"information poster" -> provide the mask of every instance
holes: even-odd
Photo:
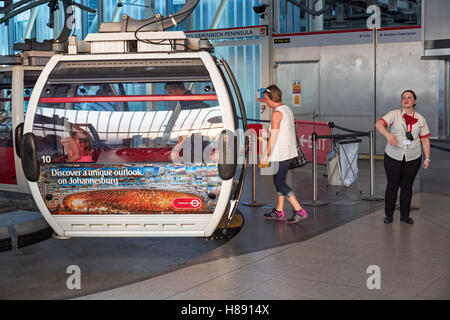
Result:
[[[295,107],[300,107],[301,105],[301,82],[298,80],[294,80],[292,86],[292,94],[293,100],[292,105]]]

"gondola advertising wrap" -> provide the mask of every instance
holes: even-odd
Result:
[[[52,215],[149,214],[212,214],[217,204],[217,196],[220,192],[221,182],[216,166],[179,165],[167,163],[154,163],[142,166],[142,164],[134,166],[130,164],[125,165],[115,164],[102,165],[98,164],[62,165],[56,165],[48,164],[41,167],[40,177],[38,185],[47,207]]]

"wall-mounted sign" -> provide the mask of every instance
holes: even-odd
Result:
[[[301,81],[297,80],[294,80],[292,84],[293,107],[300,107],[301,105]]]
[[[275,48],[286,48],[309,47],[341,45],[364,44],[371,44],[373,41],[373,31],[368,29],[360,29],[356,30],[323,31],[319,32],[283,34],[273,35]],[[378,43],[409,42],[421,41],[421,26],[407,26],[409,27],[386,28],[378,29],[377,35],[378,37]],[[278,42],[277,39],[287,39],[289,37],[290,41],[284,41]]]
[[[266,36],[268,31],[267,26],[263,25],[261,26],[253,26],[237,28],[214,29],[212,30],[190,31],[185,32],[186,36],[190,38],[200,38],[205,37],[210,40],[219,39],[245,38],[251,37],[255,37]]]
[[[264,103],[265,101],[265,99],[263,93],[264,92],[266,88],[258,88],[257,91],[257,102]]]
[[[290,38],[280,38],[278,39],[274,39],[274,43],[277,44],[286,43],[290,43]]]

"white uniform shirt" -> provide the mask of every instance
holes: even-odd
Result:
[[[283,116],[280,125],[280,127],[277,138],[274,145],[271,147],[270,161],[282,161],[294,158],[298,155],[297,150],[297,143],[295,125],[293,112],[291,110],[287,105],[282,105],[278,107],[273,111],[280,111]]]
[[[430,136],[430,132],[426,121],[424,117],[415,111],[412,116],[418,120],[415,124],[407,126],[402,114],[406,113],[402,110],[398,109],[396,110],[392,110],[381,118],[382,121],[387,128],[397,139],[397,146],[393,146],[388,142],[385,149],[386,154],[390,157],[397,160],[402,161],[404,156],[406,161],[411,161],[421,157],[421,138],[426,138]],[[411,131],[414,140],[412,142],[406,138],[406,131]]]

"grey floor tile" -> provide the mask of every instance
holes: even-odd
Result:
[[[277,269],[285,268],[285,263],[288,263],[288,269],[290,264],[291,265],[297,266],[297,270],[306,270],[311,268],[320,270],[324,266],[331,266],[335,269],[338,269],[345,264],[347,260],[345,256],[336,254],[329,254],[313,251],[302,250],[302,246],[299,245],[273,255],[257,263],[260,264],[264,264],[270,262],[271,266]]]
[[[357,295],[361,288],[352,287],[348,286],[325,283],[316,283],[310,290],[301,292],[291,298],[291,299],[296,300],[308,299],[329,300],[351,300]]]
[[[80,297],[76,298],[71,299],[73,300],[112,300],[114,299],[110,296],[106,294],[102,293],[95,293],[97,294],[93,294]]]
[[[428,243],[430,244],[418,254],[420,255],[418,256],[425,257],[435,258],[450,264],[450,233],[449,235],[441,238],[442,239],[436,240],[432,243]]]
[[[306,280],[284,277],[286,276],[273,276],[272,278],[236,296],[231,297],[234,299],[243,300],[280,300],[290,299],[294,296],[300,292],[307,292],[311,290],[314,286],[315,282]]]
[[[428,286],[417,295],[422,298],[433,299],[437,299],[450,300],[450,270],[448,270],[444,275],[438,278],[438,279]]]
[[[407,255],[396,255],[389,252],[381,252],[374,255],[374,258],[378,258],[381,260],[386,259],[391,261],[392,265],[383,275],[404,280],[410,279],[416,281],[423,281],[431,284],[443,275],[450,267],[447,262],[440,259]]]
[[[391,242],[395,235],[389,230],[382,229],[378,230],[372,229],[369,225],[358,224],[341,227],[321,235],[313,239],[315,244],[330,245],[345,247],[351,247],[362,250],[375,250],[382,246]]]
[[[384,259],[374,258],[371,256],[367,256],[356,261],[352,261],[346,264],[342,267],[330,277],[327,280],[327,282],[335,284],[357,287],[362,288],[366,288],[368,278],[373,274],[368,271],[368,267],[374,265],[378,266],[381,271],[381,278],[383,281],[383,276],[385,272],[389,272],[393,266],[388,259]]]
[[[151,285],[158,287],[164,287],[178,291],[182,291],[199,285],[207,281],[218,277],[230,271],[225,266],[212,262],[204,264],[198,264],[186,267],[166,274],[148,281]]]
[[[401,276],[389,274],[385,274],[381,280],[381,288],[380,293],[381,293],[387,296],[396,296],[405,297],[403,296],[413,297],[418,296],[419,293],[431,283],[431,282],[405,276]]]
[[[237,270],[206,282],[179,293],[180,294],[207,296],[211,299],[228,299],[241,293],[249,289],[270,279],[272,275],[244,270]]]
[[[191,290],[191,291],[184,292],[170,296],[167,298],[165,299],[170,300],[212,300],[214,299],[210,296],[202,294],[198,292],[194,291]]]
[[[206,263],[212,266],[223,266],[226,270],[231,271],[256,262],[279,252],[281,252],[293,246],[297,245],[295,242],[294,244],[290,244],[282,246],[253,252],[241,255],[233,256],[210,261]]]
[[[341,263],[334,262],[327,264],[316,261],[308,260],[300,262],[296,261],[293,263],[290,261],[281,260],[270,257],[245,268],[245,270],[252,271],[259,273],[265,273],[273,275],[286,276],[292,278],[314,281],[328,281],[333,274],[340,270]]]
[[[366,247],[354,246],[338,246],[333,243],[325,243],[315,242],[313,238],[309,241],[303,242],[298,244],[295,248],[297,248],[297,251],[302,252],[318,255],[321,255],[341,258],[346,260],[359,257],[364,256],[368,254]]]
[[[131,300],[159,300],[164,299],[172,295],[176,294],[176,290],[169,289],[165,287],[152,286],[151,282],[146,281],[146,282],[134,284],[129,286],[103,292],[103,294],[107,295],[110,299]]]
[[[378,290],[361,289],[353,299],[354,300],[426,300],[422,298],[409,295],[392,295],[392,291],[387,291],[382,289]]]

